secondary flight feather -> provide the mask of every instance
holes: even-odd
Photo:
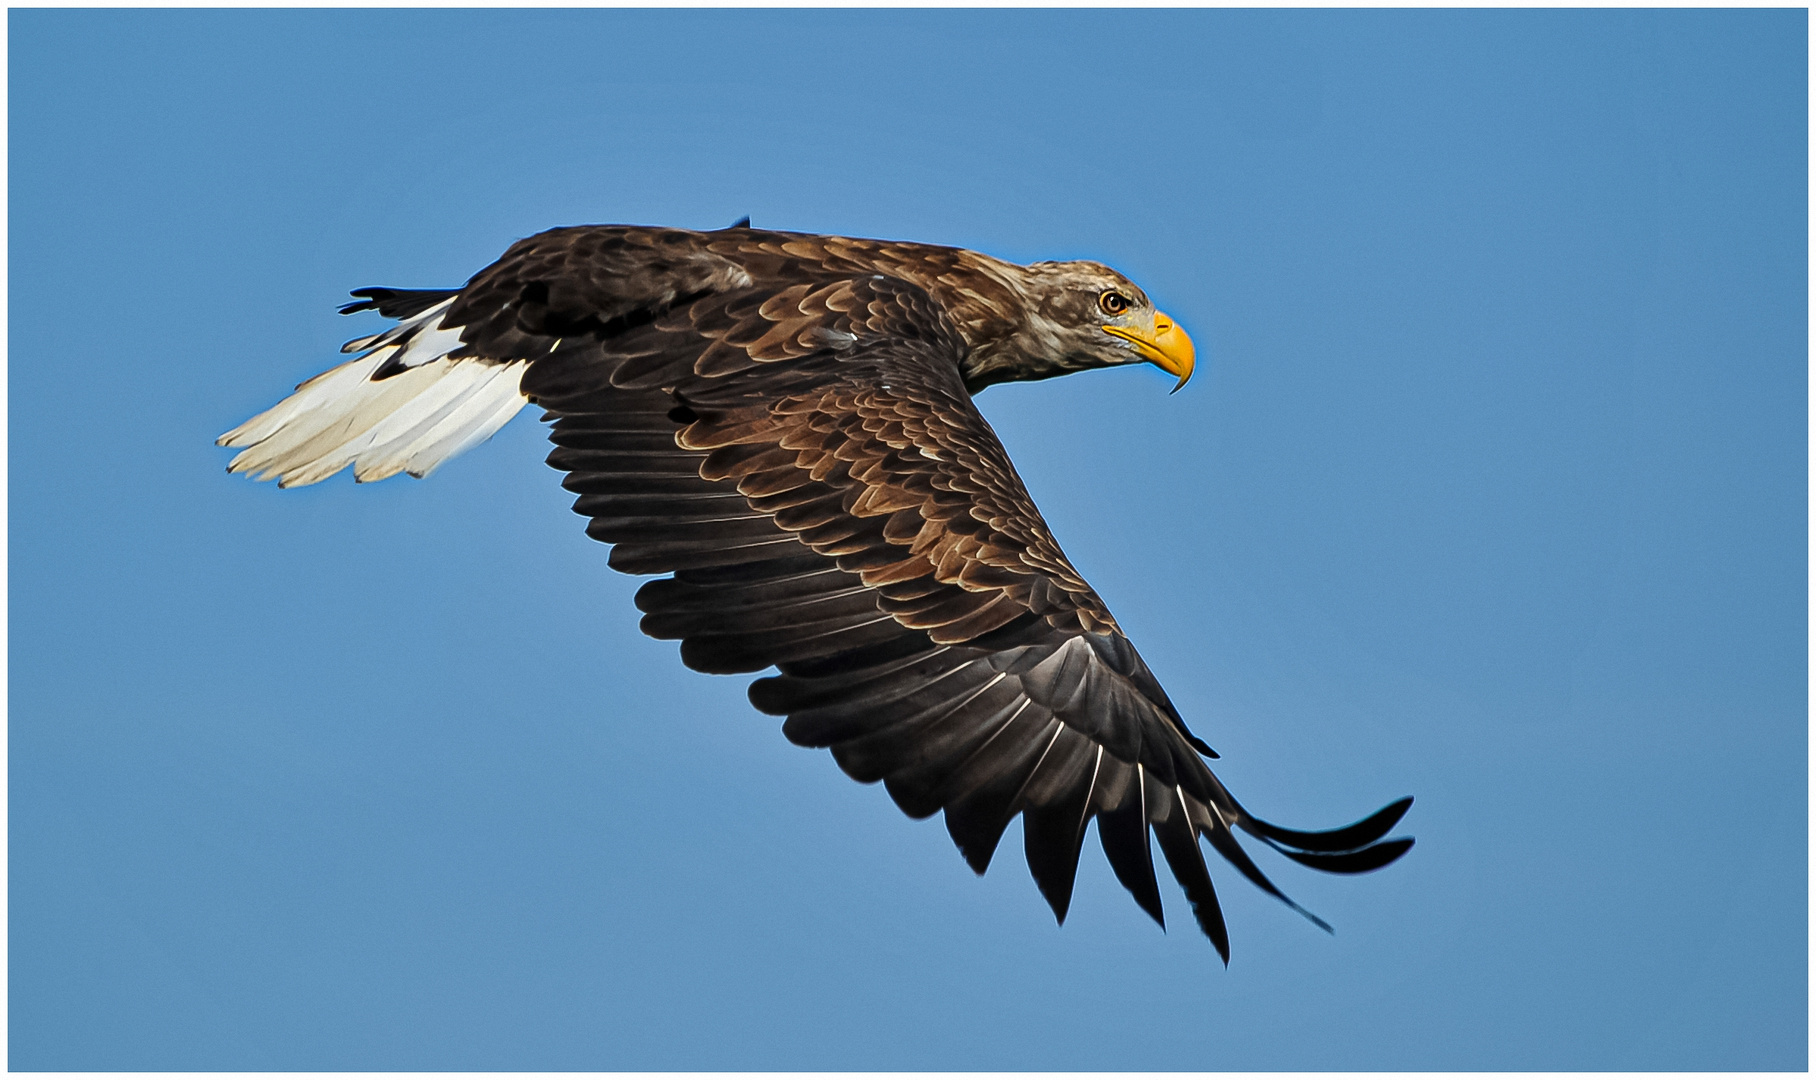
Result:
[[[853,779],[880,782],[910,817],[940,814],[966,861],[982,875],[1010,821],[1022,817],[1027,863],[1043,895],[1063,923],[1087,827],[1093,819],[1109,865],[1143,910],[1165,926],[1150,837],[1184,891],[1198,925],[1227,963],[1229,942],[1200,839],[1259,887],[1291,905],[1236,841],[1239,830],[1302,864],[1337,874],[1377,870],[1406,852],[1412,839],[1382,840],[1412,803],[1406,798],[1349,827],[1320,833],[1282,829],[1248,813],[1206,765],[1216,754],[1192,732],[1103,602],[1067,560],[971,396],[993,384],[1147,362],[1186,382],[1196,358],[1191,338],[1126,277],[1096,262],[1045,262],[1022,266],[952,247],[755,230],[746,222],[713,232],[607,225],[555,229],[522,240],[457,290],[359,289],[343,312],[374,310],[397,325],[343,347],[358,355],[217,440],[240,450],[229,470],[291,486],[316,483],[350,466],[360,481],[427,473],[489,437],[528,403],[543,408],[556,448],[549,457],[615,569],[657,577],[636,594],[645,633],[678,641],[686,665],[710,673],[779,672],[753,682],[749,697],[798,745],[826,748]]]

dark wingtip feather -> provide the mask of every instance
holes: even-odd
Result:
[[[1411,837],[1383,842],[1357,851],[1332,854],[1300,852],[1275,844],[1276,850],[1299,863],[1325,872],[1345,874],[1361,874],[1380,869],[1399,859],[1415,844]]]
[[[957,843],[957,847],[967,864],[978,877],[984,876],[993,858],[995,846],[985,843],[971,844]]]
[[[738,220],[727,228],[732,229],[749,228],[751,224],[751,217],[747,215]]]
[[[1227,931],[1209,872],[1197,843],[1196,836],[1181,804],[1163,821],[1153,824],[1154,835],[1175,877],[1184,889],[1198,925],[1216,949],[1227,968],[1231,956]]]
[[[1286,829],[1249,816],[1241,822],[1241,827],[1254,835],[1305,851],[1334,854],[1360,849],[1378,840],[1397,824],[1413,804],[1413,797],[1407,797],[1390,804],[1374,814],[1354,824],[1333,830],[1314,832]]]
[[[1073,881],[1037,876],[1036,882],[1043,896],[1047,901],[1056,918],[1056,925],[1063,926],[1068,913],[1073,890]]]
[[[1329,924],[1294,901],[1273,884],[1245,852],[1229,830],[1220,825],[1206,831],[1207,838],[1215,849],[1255,885],[1284,903],[1298,913],[1328,933],[1335,933]]]
[[[1141,786],[1132,786],[1122,806],[1114,810],[1100,811],[1097,817],[1099,838],[1107,859],[1115,875],[1140,906],[1164,931],[1166,927],[1161,897],[1153,866],[1145,808],[1145,797]]]
[[[1082,823],[1077,811],[1067,804],[1047,808],[1031,809],[1023,813],[1023,829],[1027,864],[1040,890],[1052,909],[1059,924],[1063,926],[1073,895],[1083,833]]]
[[[945,820],[950,837],[971,869],[979,876],[985,875],[1012,815],[999,816],[989,810],[961,803],[945,807]]]
[[[345,315],[367,310],[377,310],[383,315],[394,318],[409,318],[459,292],[459,290],[411,290],[380,287],[369,287],[351,291],[349,295],[360,299],[339,307],[339,313]]]

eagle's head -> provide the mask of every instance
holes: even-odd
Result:
[[[967,381],[976,389],[996,382],[1040,379],[1081,370],[1143,362],[1152,363],[1179,379],[1173,390],[1183,387],[1194,370],[1195,348],[1189,336],[1169,316],[1158,310],[1143,290],[1111,267],[1091,261],[1039,262],[1016,269],[1014,284],[1024,303],[1018,328],[1000,349],[986,349],[976,369],[967,371]]]

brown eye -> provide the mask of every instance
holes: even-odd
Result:
[[[1108,291],[1101,295],[1099,301],[1100,308],[1108,315],[1120,315],[1129,309],[1131,302],[1126,296],[1114,291]]]

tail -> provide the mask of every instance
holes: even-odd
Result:
[[[217,439],[217,445],[242,449],[228,469],[262,481],[277,478],[281,488],[316,484],[352,464],[358,482],[376,481],[403,471],[420,478],[494,434],[528,402],[518,389],[527,361],[501,362],[479,357],[450,357],[461,346],[460,328],[442,322],[457,294],[371,289],[354,293],[371,299],[345,307],[343,312],[371,308],[404,320],[385,332],[347,343],[342,351],[362,354],[299,385],[291,396]]]

